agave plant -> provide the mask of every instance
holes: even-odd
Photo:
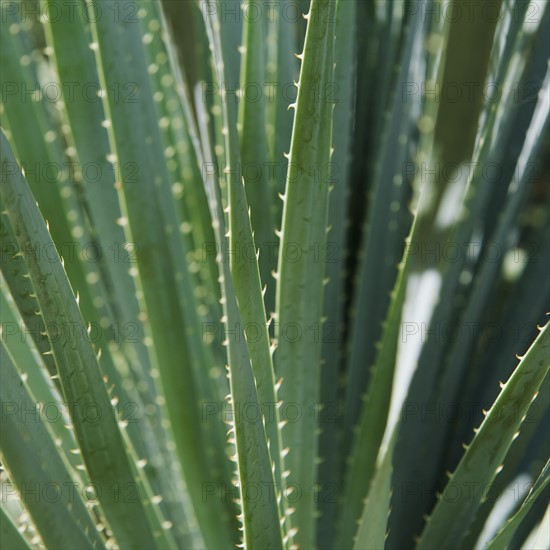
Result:
[[[550,309],[550,212],[548,208],[549,2],[512,0],[476,3],[465,0],[200,0],[2,0],[1,349],[1,548],[111,548],[386,549],[544,548],[548,542],[550,367],[550,333],[545,316]]]

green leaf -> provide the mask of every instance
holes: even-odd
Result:
[[[414,213],[409,234],[401,245],[402,258],[397,267],[395,284],[389,294],[389,303],[375,348],[374,362],[370,365],[358,351],[364,348],[363,335],[358,320],[369,318],[370,311],[365,300],[368,296],[377,303],[380,299],[373,291],[379,284],[367,285],[374,257],[396,254],[388,250],[380,249],[360,268],[363,278],[361,282],[366,295],[361,290],[357,299],[360,305],[358,315],[353,324],[354,349],[350,355],[350,367],[347,400],[348,413],[345,436],[350,436],[354,407],[352,401],[358,389],[350,382],[357,377],[364,377],[367,372],[365,367],[370,367],[368,387],[360,402],[359,417],[347,463],[347,468],[344,477],[344,504],[340,509],[337,544],[345,548],[352,543],[364,499],[367,495],[375,472],[376,461],[387,425],[391,399],[400,333],[402,329],[402,316],[409,276],[412,270],[412,257],[406,251],[418,239],[419,219],[423,204],[427,198],[424,182],[416,181],[412,188],[416,194],[410,207],[402,194],[399,201],[401,210],[412,209]],[[400,127],[403,132],[407,127],[400,118],[411,113],[401,105],[396,94],[394,98],[395,103],[388,119],[388,138],[383,147],[384,170],[387,177],[377,181],[376,200],[389,209],[388,196],[393,192],[401,193],[394,177],[391,159],[393,148],[403,161],[407,156],[399,145]],[[411,59],[415,43],[420,42],[425,30],[418,12],[405,25],[404,31],[406,38],[403,54],[403,67],[408,66],[407,59]],[[378,246],[376,231],[367,238],[367,248],[372,253]],[[422,144],[426,151],[431,151],[433,136],[430,132],[421,137]],[[434,101],[426,102],[424,114],[434,116],[437,106]],[[432,70],[436,73],[442,68],[428,55]],[[382,224],[381,218],[376,213],[372,219],[372,223]],[[383,267],[391,272],[395,269],[391,260]],[[400,75],[400,81],[407,81],[407,72]],[[444,26],[440,31],[443,40],[446,32]],[[378,232],[386,232],[382,226],[378,224]],[[367,324],[374,330],[374,326],[371,319]],[[393,185],[385,184],[389,179]]]
[[[508,519],[504,526],[500,529],[496,535],[488,544],[486,548],[489,550],[504,550],[509,547],[511,541],[517,529],[535,501],[539,498],[543,490],[548,484],[550,480],[550,461],[548,461],[517,512],[512,517]]]
[[[207,246],[215,241],[208,204],[202,179],[202,171],[205,167],[198,165],[186,122],[181,91],[185,86],[178,59],[175,55],[175,47],[163,13],[163,6],[157,2],[153,2],[144,10],[140,22],[144,36],[148,37],[144,43],[149,67],[153,67],[151,79],[152,90],[162,135],[167,165],[169,171],[173,195],[180,208],[180,217],[183,221],[182,234],[186,248],[188,261],[193,263],[194,286],[198,287],[196,291],[200,299],[199,310],[209,310],[201,315],[205,322],[217,322],[221,314],[221,307],[219,303],[219,286],[213,273],[217,271],[215,257]],[[228,390],[225,384],[222,395]]]
[[[254,216],[249,216],[248,211],[257,211],[263,220],[269,213],[259,209],[259,204],[268,205],[269,195],[251,197],[247,190],[246,178],[242,182],[234,170],[240,161],[244,165],[267,157],[266,144],[260,140],[258,134],[264,134],[265,111],[253,103],[241,102],[240,120],[247,120],[241,131],[241,154],[239,158],[237,129],[234,105],[227,99],[222,105],[222,119],[226,132],[225,148],[227,156],[226,180],[228,188],[229,212],[229,249],[236,252],[230,256],[231,273],[243,329],[248,329],[251,337],[246,340],[254,374],[260,404],[264,407],[263,411],[271,409],[275,414],[263,414],[277,483],[282,484],[282,464],[279,426],[279,416],[276,406],[277,400],[266,313],[262,294],[262,254],[266,241],[262,241],[254,222]],[[249,17],[245,27],[245,35],[248,39],[243,68],[243,82],[258,82],[260,60],[255,50],[261,50],[261,44],[257,43],[261,35],[261,22],[255,22]],[[214,60],[216,67],[221,67],[216,76],[218,85],[226,81],[225,65],[221,51],[213,40]],[[271,229],[264,228],[264,237],[271,233],[275,236]],[[267,179],[255,185],[263,185],[267,191]],[[259,259],[254,253],[259,246]]]
[[[492,482],[509,449],[516,434],[522,423],[529,406],[550,368],[550,325],[546,324],[533,344],[523,357],[484,420],[454,473],[450,476],[448,484],[439,499],[425,527],[418,544],[419,550],[437,548],[456,548],[465,532],[465,528],[471,521],[482,500],[481,491],[477,491],[472,495],[464,489],[469,486],[483,487]],[[456,487],[462,488],[460,496],[456,498]]]
[[[104,98],[104,108],[109,121],[109,138],[118,163],[138,167],[133,181],[123,177],[119,187],[122,209],[127,222],[126,229],[129,241],[135,243],[138,258],[136,280],[143,293],[141,306],[147,315],[146,331],[152,340],[152,349],[166,399],[166,405],[185,479],[199,524],[207,546],[224,547],[231,538],[229,509],[219,498],[203,498],[204,482],[213,482],[219,487],[229,481],[223,478],[223,469],[213,465],[226,459],[218,451],[223,445],[223,425],[215,417],[209,422],[201,422],[201,403],[217,401],[212,387],[204,378],[210,375],[203,365],[215,364],[211,349],[202,342],[202,326],[188,264],[175,203],[173,199],[154,102],[142,37],[137,19],[128,18],[117,23],[112,15],[99,18],[92,24],[92,32],[97,45],[96,53],[102,87],[107,92]],[[106,12],[134,13],[135,3],[131,0],[122,2],[101,2],[101,8]],[[138,91],[137,101],[120,101],[116,93],[119,82],[133,83]],[[140,9],[151,9],[152,3],[140,3]]]
[[[392,490],[392,479],[395,442],[398,430],[395,430],[382,460],[376,469],[368,495],[366,499],[354,544],[354,550],[379,550],[384,548],[386,536],[386,528],[389,515]]]
[[[53,438],[59,443],[58,447],[60,452],[75,471],[83,484],[89,482],[87,475],[80,468],[82,461],[79,455],[71,452],[77,445],[73,431],[66,428],[69,421],[69,410],[61,397],[62,389],[57,374],[57,370],[44,327],[44,335],[46,348],[44,358],[51,357],[53,364],[53,376],[49,373],[40,357],[38,350],[31,343],[25,333],[35,331],[42,321],[42,316],[38,313],[38,303],[36,306],[34,322],[27,324],[19,316],[11,295],[7,293],[5,286],[0,294],[0,307],[2,323],[2,341],[13,361],[21,378],[25,380],[26,384],[38,407],[42,407],[42,413],[47,419]],[[9,257],[4,256],[2,267],[10,264]],[[22,278],[29,281],[25,267]]]
[[[486,301],[485,291],[491,292],[494,279],[477,279],[481,271],[472,271],[482,267],[485,275],[496,267],[485,261],[472,267],[471,253],[463,253],[455,260],[442,254],[436,266],[441,274],[442,280],[437,302],[429,323],[429,328],[408,393],[406,404],[418,405],[417,412],[424,407],[436,407],[441,410],[451,403],[471,401],[468,395],[461,396],[462,383],[470,364],[470,355],[462,356],[465,350],[475,351],[466,329],[475,318],[462,316],[477,311],[480,305],[475,301],[468,303],[476,286],[477,300],[481,295]],[[473,244],[485,245],[485,238],[489,244],[494,235],[477,236],[477,229],[483,225],[488,214],[494,209],[493,198],[495,189],[503,180],[489,184],[482,168],[492,164],[500,166],[506,155],[514,160],[514,167],[523,146],[524,156],[522,162],[530,157],[532,147],[542,147],[540,142],[544,133],[535,128],[538,138],[533,135],[525,147],[526,139],[519,140],[520,147],[511,151],[499,145],[514,136],[517,126],[514,116],[521,107],[512,95],[503,95],[502,100],[492,105],[479,128],[473,159],[473,170],[466,172],[466,186],[456,216],[449,222],[453,228],[436,243],[440,250],[457,245],[467,247]],[[402,492],[413,483],[416,488],[425,487],[425,492],[419,491],[404,498],[404,494],[395,495],[388,546],[396,550],[411,544],[423,526],[422,516],[429,511],[446,470],[455,467],[443,465],[448,441],[445,434],[448,423],[438,421],[435,416],[418,413],[410,414],[397,444],[398,452],[409,451],[409,460],[400,462],[396,467],[396,483]],[[518,203],[530,186],[533,167],[522,165],[520,178],[516,178],[513,169],[506,184],[510,210],[506,216],[517,210]],[[520,33],[516,36],[506,37],[514,41],[518,56],[527,57],[536,42],[536,33]],[[527,65],[511,62],[500,85],[504,86],[505,82],[522,80]],[[447,337],[437,338],[437,331],[448,326],[462,326],[462,338],[457,342]],[[464,285],[460,279],[464,271],[473,273],[472,285]],[[430,245],[420,233],[416,251]],[[508,248],[511,235],[509,226],[504,241]],[[534,88],[539,89],[543,81],[535,81]],[[499,270],[495,270],[493,277],[500,277]],[[543,17],[548,18],[548,4]],[[542,36],[545,25],[538,31]],[[480,253],[479,260],[486,256]]]
[[[5,511],[3,505],[0,509],[0,539],[2,542],[4,548],[14,550],[29,550],[30,546],[27,542],[22,534]]]
[[[248,406],[264,413],[266,405],[275,407],[275,385],[257,262],[232,255],[230,269],[222,255],[219,255],[220,276],[228,343],[228,362],[232,404],[235,410]],[[281,470],[280,446],[276,413],[269,421],[263,414],[256,414],[252,420],[243,415],[233,420],[244,532],[244,543],[246,548],[281,548],[283,540],[277,494],[280,490]],[[238,157],[238,140],[234,104],[224,101],[221,112],[224,129],[228,182],[229,214],[229,247],[243,246],[255,248],[243,185],[235,176],[234,168]],[[222,38],[216,30],[222,28],[218,12],[205,9],[207,29],[218,83],[225,82],[225,66],[222,54]],[[210,174],[206,182],[219,248],[227,246],[222,210],[221,191]],[[252,322],[260,332],[260,338],[246,340],[245,327]],[[249,487],[260,486],[271,483],[269,491],[262,491],[258,497],[251,499],[248,495]]]
[[[39,307],[33,293],[34,289],[30,280],[26,276],[26,269],[21,251],[17,245],[15,236],[11,225],[2,213],[0,217],[0,234],[2,238],[2,247],[1,252],[2,262],[1,266],[3,275],[12,296],[26,326],[29,331],[44,364],[50,376],[54,377],[57,373],[55,362],[51,354],[49,354],[50,346],[46,333],[46,328],[42,316],[38,314]],[[56,386],[61,390],[59,381],[55,379]]]
[[[1,22],[3,30],[0,34],[2,45],[0,49],[3,71],[3,78],[21,90],[35,90],[33,94],[15,94],[6,96],[2,124],[10,133],[16,158],[28,175],[28,182],[36,199],[40,203],[44,217],[50,224],[52,238],[59,254],[65,258],[67,275],[75,291],[79,293],[83,315],[87,322],[98,323],[107,311],[104,289],[97,264],[88,260],[88,253],[93,249],[94,241],[86,215],[86,208],[76,181],[75,165],[65,156],[62,125],[52,108],[52,102],[47,100],[46,88],[55,80],[50,66],[38,55],[25,57],[30,40],[23,20],[27,13],[23,10],[7,10]],[[107,342],[107,331],[101,331],[98,342],[103,351],[102,364],[109,375],[114,368]],[[88,284],[90,278],[98,282],[94,285]]]
[[[251,14],[262,9],[263,4],[258,0],[247,0],[242,7],[250,16],[245,18],[242,50],[240,86],[244,96],[240,98],[238,118],[240,153],[240,170],[246,190],[246,199],[250,208],[250,215],[255,244],[259,251],[259,266],[262,283],[267,286],[265,299],[268,312],[274,308],[274,286],[271,274],[276,266],[276,257],[273,251],[276,241],[272,216],[272,193],[269,178],[269,154],[266,130],[266,92],[263,88],[266,81],[266,58],[264,45],[265,29],[265,16],[255,19]]]
[[[322,344],[321,338],[325,271],[324,256],[327,238],[328,192],[332,182],[330,169],[332,138],[333,103],[326,99],[324,92],[333,80],[334,68],[334,36],[336,4],[334,0],[313,0],[310,9],[304,47],[290,152],[279,252],[276,318],[276,375],[283,379],[279,395],[283,403],[295,405],[300,415],[299,421],[287,423],[283,430],[283,445],[289,449],[285,464],[290,473],[287,479],[287,485],[294,484],[301,493],[293,518],[293,527],[297,528],[296,542],[299,546],[307,548],[314,546],[317,508],[315,497],[317,474],[318,434],[317,416],[320,399],[320,368]],[[295,259],[290,255],[298,251]]]
[[[3,132],[1,136],[2,168],[3,178],[0,197],[6,210],[19,246],[25,253],[25,261],[47,330],[66,402],[77,405],[71,408],[71,417],[84,462],[91,480],[97,484],[101,493],[100,502],[119,544],[145,548],[154,548],[156,538],[151,530],[144,507],[145,494],[139,495],[135,502],[124,502],[113,491],[113,487],[136,487],[135,474],[126,450],[102,376],[95,352],[90,341],[74,335],[86,333],[85,325],[59,257],[52,261],[47,260],[43,254],[29,253],[30,243],[41,251],[54,247],[51,238],[26,182],[18,167]],[[97,421],[90,421],[91,409],[97,412]],[[161,529],[160,540],[164,536]]]
[[[1,404],[2,420],[1,460],[24,505],[29,512],[47,547],[69,549],[105,548],[104,544],[94,522],[83,500],[86,487],[71,475],[66,463],[59,452],[39,411],[35,402],[18,372],[3,343],[0,343],[0,356],[2,364]],[[7,541],[2,538],[2,547],[9,548],[5,545]]]
[[[337,103],[334,108],[333,131],[334,152],[331,159],[330,167],[335,179],[330,190],[328,213],[328,240],[325,252],[327,283],[324,300],[324,315],[326,319],[320,337],[323,343],[323,367],[321,371],[321,400],[319,453],[322,460],[318,476],[320,486],[319,501],[318,539],[317,543],[320,547],[328,548],[332,541],[338,502],[333,496],[335,488],[341,485],[339,462],[342,453],[339,435],[339,424],[342,406],[338,396],[340,370],[345,354],[344,336],[345,332],[346,242],[347,221],[349,214],[350,186],[352,158],[350,153],[353,136],[356,66],[357,62],[355,48],[357,11],[355,2],[339,1],[337,7],[334,81],[326,91],[326,96],[334,98]]]
[[[537,526],[536,531],[534,546],[534,548],[547,548],[550,542],[550,535],[548,532],[548,525],[550,521],[550,506],[548,506],[544,515],[539,525]]]
[[[411,222],[409,207],[411,182],[405,177],[403,169],[410,157],[408,142],[403,137],[409,134],[411,126],[412,101],[403,101],[402,90],[412,77],[411,66],[415,45],[424,34],[425,25],[420,17],[416,16],[406,22],[403,32],[403,46],[398,59],[395,63],[393,79],[396,83],[382,129],[382,137],[377,145],[376,163],[372,177],[372,189],[362,239],[362,252],[358,269],[358,283],[354,298],[350,334],[350,344],[345,401],[345,452],[349,452],[353,429],[359,420],[362,396],[367,388],[368,372],[376,356],[376,344],[381,337],[382,327],[390,301],[390,293],[397,279],[397,268],[403,252],[403,242],[409,231]]]
[[[121,215],[115,184],[122,175],[137,168],[132,166],[123,166],[110,162],[111,154],[107,132],[101,123],[106,119],[100,98],[93,99],[74,91],[64,95],[64,113],[68,123],[65,133],[75,152],[71,159],[75,170],[83,174],[83,188],[93,228],[101,254],[99,259],[101,279],[105,279],[106,301],[112,318],[122,326],[133,326],[138,334],[143,334],[143,328],[139,318],[139,309],[134,282],[127,269],[136,261],[133,243],[126,243],[123,228],[117,222]],[[89,46],[91,39],[89,27],[85,25],[83,11],[75,9],[72,17],[64,8],[62,0],[42,0],[42,8],[65,16],[48,18],[45,24],[45,32],[48,45],[53,49],[51,59],[55,65],[60,89],[66,91],[75,88],[74,83],[85,83],[88,89],[99,89],[99,81],[93,52]],[[145,373],[150,367],[146,347],[139,341],[123,347],[131,367],[139,378],[147,382],[149,393],[154,392],[152,381]],[[119,82],[121,99],[130,100],[136,91],[130,86]],[[145,402],[152,400],[145,398]]]
[[[266,69],[267,82],[276,83],[274,94],[270,97],[267,107],[267,131],[270,156],[270,161],[274,167],[273,179],[271,183],[272,193],[272,213],[275,224],[279,227],[282,216],[283,202],[279,200],[279,196],[284,194],[286,181],[284,168],[285,162],[284,155],[289,151],[291,139],[294,115],[294,111],[289,109],[289,105],[292,101],[291,85],[298,79],[299,71],[298,59],[294,55],[299,51],[297,26],[302,24],[302,21],[297,22],[287,15],[294,6],[293,0],[281,0],[278,5],[278,9],[273,10],[273,15],[268,17],[267,42],[268,57]]]

